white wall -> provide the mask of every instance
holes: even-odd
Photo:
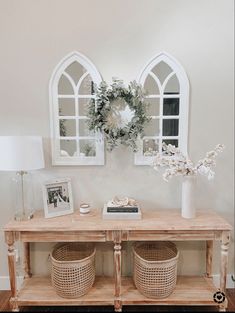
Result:
[[[35,175],[37,191],[36,203],[38,208],[42,208],[42,196],[38,181],[53,177],[71,176],[73,181],[73,191],[76,208],[84,200],[97,207],[102,207],[103,203],[115,195],[126,195],[136,198],[144,208],[167,208],[180,207],[180,187],[179,180],[175,179],[168,183],[163,182],[160,174],[147,167],[134,166],[133,155],[128,149],[120,148],[111,153],[106,153],[106,165],[97,167],[51,167],[48,87],[49,79],[56,64],[69,52],[76,50],[84,54],[94,62],[104,79],[111,82],[112,75],[128,81],[135,79],[148,60],[161,51],[166,51],[176,58],[185,69],[190,81],[191,90],[190,97],[189,150],[192,160],[197,160],[218,143],[224,143],[227,150],[219,157],[214,182],[199,179],[198,204],[200,208],[212,208],[232,223],[234,215],[233,176],[233,39],[233,0],[226,0],[122,0],[116,1],[102,0],[98,1],[86,0],[42,0],[38,1],[26,0],[0,0],[0,135],[43,135],[46,160],[46,169]],[[178,243],[181,252],[180,273],[204,273],[204,243]],[[13,214],[10,208],[12,194],[10,190],[9,179],[13,174],[0,172],[0,222],[1,228]],[[47,255],[52,245],[33,244],[33,265],[36,272],[43,272],[47,267]],[[0,276],[7,275],[6,248],[2,231],[0,237]],[[103,255],[110,255],[106,258],[108,273],[112,272],[112,259],[109,251],[105,251]],[[233,272],[234,258],[232,248],[229,260],[229,271]],[[218,267],[214,266],[214,272],[218,273]],[[218,264],[217,256],[214,263]],[[130,267],[125,271],[130,273]]]

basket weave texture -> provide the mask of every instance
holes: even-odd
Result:
[[[93,244],[89,243],[67,243],[56,245],[51,255],[52,267],[51,276],[52,284],[55,289],[56,293],[60,296],[66,298],[76,298],[81,296],[87,293],[92,286],[94,282],[95,278],[95,248]]]
[[[177,276],[177,268],[178,252],[176,247],[174,243],[170,242],[148,242],[138,243],[134,244],[133,248],[134,258],[134,282],[137,288],[141,293],[147,297],[152,298],[164,298],[170,295],[174,289],[176,284]]]

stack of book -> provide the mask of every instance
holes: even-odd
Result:
[[[103,210],[103,219],[141,219],[141,211],[139,206],[109,206],[109,202],[108,204],[105,204]]]
[[[113,207],[111,207],[107,206],[107,212],[110,213],[137,213],[139,209],[137,206],[131,206],[115,207],[111,206]]]

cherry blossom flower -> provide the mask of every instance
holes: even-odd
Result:
[[[153,169],[158,170],[162,167],[167,167],[163,175],[163,179],[168,182],[173,176],[190,176],[199,174],[206,176],[210,180],[214,178],[215,172],[211,169],[216,166],[216,160],[215,160],[219,153],[223,151],[225,147],[223,144],[218,144],[213,150],[206,153],[206,157],[198,161],[196,165],[186,156],[180,151],[180,149],[171,144],[167,145],[163,143],[163,153],[157,153],[156,157],[153,163]]]

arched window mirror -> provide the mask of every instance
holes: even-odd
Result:
[[[139,147],[138,151],[135,155],[135,165],[147,165],[151,164],[155,156],[158,152],[162,152],[162,145],[164,141],[167,144],[172,144],[180,148],[183,153],[187,154],[188,119],[188,106],[189,84],[187,76],[182,66],[172,57],[166,53],[160,53],[147,64],[139,76],[138,81],[147,93],[146,100],[148,104],[148,115],[151,116],[151,120],[145,129],[145,135],[143,139],[139,141]]]
[[[53,72],[50,82],[51,127],[52,145],[52,161],[53,165],[104,165],[104,146],[101,134],[90,132],[87,126],[87,110],[89,101],[94,97],[94,84],[99,84],[102,80],[98,71],[88,58],[77,52],[73,52],[62,59]]]

